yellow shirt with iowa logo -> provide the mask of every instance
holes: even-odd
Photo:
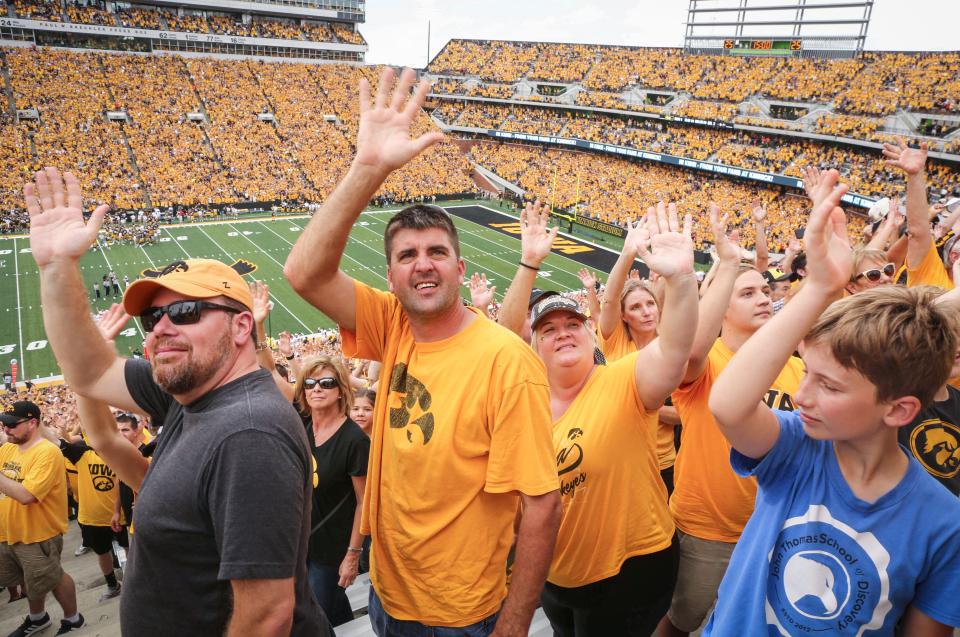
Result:
[[[381,388],[376,405],[361,529],[372,536],[371,580],[386,611],[395,618],[439,626],[466,626],[496,613],[506,595],[506,559],[513,539],[520,492],[535,497],[559,488],[550,431],[549,395],[544,367],[532,350],[515,335],[479,314],[462,332],[438,342],[415,343],[406,315],[396,297],[357,282],[356,333],[342,330],[344,355],[382,361]]]
[[[753,511],[757,488],[755,478],[741,478],[734,473],[730,463],[731,446],[721,432],[707,405],[712,385],[733,356],[733,352],[718,337],[709,353],[706,371],[695,381],[676,390],[672,396],[682,422],[680,447],[675,464],[675,488],[670,500],[670,508],[677,526],[684,533],[701,539],[728,542],[737,542]],[[794,409],[792,399],[803,377],[803,363],[799,358],[791,357],[767,393],[765,401],[770,408],[790,411]]]
[[[57,447],[44,438],[22,453],[17,445],[10,443],[0,446],[0,473],[18,482],[39,501],[32,504],[23,505],[8,496],[0,495],[0,540],[9,544],[23,543],[28,544],[41,542],[67,532],[67,496],[66,479],[62,457]]]
[[[119,479],[112,470],[94,450],[82,443],[62,443],[61,448],[64,457],[77,467],[79,500],[78,523],[89,526],[110,526],[116,502],[119,497]]]
[[[647,410],[641,401],[636,388],[635,371],[638,351],[605,366],[597,366],[585,385],[563,415],[553,425],[553,435],[564,512],[548,579],[554,585],[570,588],[582,586],[616,575],[627,558],[662,551],[670,546],[674,532],[674,524],[667,505],[667,492],[659,472],[654,435],[659,410]]]

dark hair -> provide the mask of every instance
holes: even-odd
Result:
[[[384,237],[385,256],[389,266],[390,263],[393,237],[400,229],[409,229],[420,230],[438,228],[446,232],[452,243],[456,256],[460,258],[460,245],[457,231],[448,213],[438,206],[426,204],[417,204],[407,207],[394,214],[389,221],[385,230]]]
[[[805,252],[799,252],[795,257],[791,264],[791,272],[794,274],[798,274],[798,271],[802,269],[806,269],[807,263],[807,258]]]
[[[361,388],[354,391],[354,400],[358,399],[365,398],[369,400],[371,404],[376,404],[376,393],[373,389],[367,388]]]
[[[135,414],[127,412],[123,412],[116,415],[116,421],[119,422],[129,423],[135,429],[140,427],[140,423],[139,420]]]

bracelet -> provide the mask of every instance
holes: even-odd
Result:
[[[295,358],[295,354],[292,354],[288,356],[285,356],[285,359],[289,361],[289,360],[293,360]]]
[[[261,343],[257,343],[256,346],[256,351],[261,352],[259,351],[264,351],[268,349],[268,345],[265,341]]]
[[[362,547],[354,547],[348,546],[347,549],[348,552],[361,553],[363,551]]]
[[[524,263],[522,260],[518,262],[520,266],[521,266],[534,271],[539,271],[540,269],[539,267],[535,267]]]

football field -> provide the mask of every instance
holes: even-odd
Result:
[[[82,260],[82,271],[93,311],[104,310],[120,296],[97,299],[92,288],[111,269],[122,283],[124,275],[132,282],[145,270],[161,268],[179,259],[205,257],[232,263],[243,260],[256,268],[244,277],[267,282],[274,306],[267,329],[273,336],[284,330],[309,334],[333,324],[292,290],[281,273],[285,258],[310,218],[298,217],[243,219],[162,227],[159,242],[148,246],[119,245],[90,251]],[[0,237],[0,369],[7,371],[15,358],[18,364],[18,380],[51,378],[61,374],[45,335],[41,313],[38,269],[30,254],[27,237]],[[517,221],[482,205],[446,205],[455,218],[468,277],[475,272],[485,272],[501,301],[519,261],[520,241],[510,234]],[[355,279],[386,290],[386,270],[382,239],[385,224],[395,209],[365,211],[353,229],[341,267]],[[617,254],[595,245],[591,247],[577,240],[568,240],[545,261],[537,286],[560,291],[581,287],[575,272],[584,264],[606,272]],[[131,321],[117,340],[117,349],[123,356],[142,346],[143,333],[137,320]],[[469,291],[464,285],[462,297],[469,299]],[[459,216],[468,213],[473,222]]]

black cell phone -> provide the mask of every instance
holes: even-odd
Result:
[[[794,233],[796,238],[801,240],[804,236],[805,228],[801,227],[801,228],[796,229]]]

